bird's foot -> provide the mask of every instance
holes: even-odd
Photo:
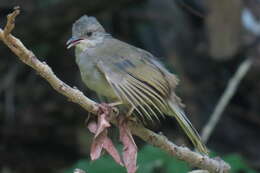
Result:
[[[95,132],[95,138],[103,132],[106,128],[110,127],[109,118],[111,111],[112,110],[111,107],[104,103],[100,104],[99,103],[98,109],[98,113],[97,117],[98,115],[97,122],[97,128]]]
[[[100,117],[101,119],[101,117],[107,119],[109,122],[109,118],[112,110],[114,112],[117,114],[119,114],[116,112],[118,112],[117,108],[113,107],[114,106],[106,103],[103,103],[95,105],[97,106],[97,113],[98,121]],[[85,119],[85,123],[86,125],[89,124],[90,117],[94,115],[93,114],[89,112],[87,118]]]
[[[117,101],[119,102],[115,102],[107,104],[109,106],[113,109],[112,110],[115,114],[117,117],[119,115],[119,111],[117,107],[116,106],[123,104],[121,101]]]

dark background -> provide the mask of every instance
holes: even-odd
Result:
[[[247,58],[253,58],[254,62],[248,73],[242,81],[235,95],[225,110],[221,119],[208,142],[208,148],[221,154],[230,153],[238,153],[242,155],[252,168],[260,170],[260,76],[259,46],[258,42],[260,31],[260,2],[256,0],[217,0],[160,0],[73,0],[0,0],[0,27],[4,26],[6,20],[5,16],[10,12],[14,6],[19,5],[22,10],[16,21],[16,27],[13,33],[18,38],[43,61],[50,65],[58,77],[71,86],[76,86],[85,92],[90,98],[95,98],[95,94],[85,88],[81,81],[72,50],[66,50],[65,43],[71,35],[71,27],[74,21],[84,14],[96,16],[106,29],[115,37],[152,52],[156,56],[173,72],[179,76],[181,83],[177,90],[186,105],[186,109],[193,124],[200,131],[207,122],[228,81],[232,76],[241,62]],[[84,123],[87,113],[77,105],[70,102],[51,88],[48,83],[27,66],[21,63],[4,44],[0,43],[0,172],[7,170],[13,172],[53,172],[68,167],[81,158],[88,158],[90,137]],[[177,126],[174,120],[163,120],[158,124],[153,124],[152,128],[157,131],[162,131],[171,139],[177,143],[189,145],[187,140]],[[251,18],[246,18],[246,12],[251,13]],[[138,140],[139,149],[144,144]]]

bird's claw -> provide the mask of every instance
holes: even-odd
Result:
[[[118,114],[119,116],[119,109],[114,106],[119,105],[116,103],[102,103],[98,104],[98,113],[99,115],[105,113],[103,114],[110,115],[111,112],[113,112],[117,118]]]

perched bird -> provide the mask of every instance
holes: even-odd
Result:
[[[126,116],[137,115],[137,114],[147,120],[157,119],[165,114],[176,118],[177,121],[191,141],[200,152],[207,153],[207,149],[201,140],[199,135],[190,122],[182,109],[182,105],[180,100],[175,94],[174,90],[178,82],[177,77],[171,73],[162,65],[158,61],[151,53],[133,46],[114,38],[104,30],[101,24],[97,21],[95,17],[91,17],[84,15],[73,24],[72,31],[72,38],[67,41],[67,48],[75,46],[75,50],[76,62],[79,67],[82,79],[86,86],[100,95],[108,99],[112,104],[110,105],[122,105],[126,111]]]

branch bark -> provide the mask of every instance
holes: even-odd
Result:
[[[98,114],[98,104],[85,96],[82,92],[75,88],[70,87],[62,81],[57,77],[49,66],[44,62],[39,61],[35,54],[26,48],[21,41],[12,35],[11,36],[11,32],[15,26],[15,18],[20,12],[18,7],[16,7],[13,13],[9,14],[7,17],[7,23],[3,31],[0,27],[0,38],[6,46],[8,46],[13,53],[23,62],[34,69],[41,76],[58,92],[67,97],[71,101],[81,106],[85,110],[94,114]],[[178,146],[171,142],[163,135],[157,134],[137,123],[138,122],[129,121],[129,125],[131,132],[145,141],[153,145],[162,149],[181,160],[185,161],[191,165],[199,168],[207,170],[213,173],[226,173],[230,170],[230,166],[222,160],[209,158],[208,156],[197,153],[192,151],[185,147]],[[117,126],[115,119],[111,122]]]

